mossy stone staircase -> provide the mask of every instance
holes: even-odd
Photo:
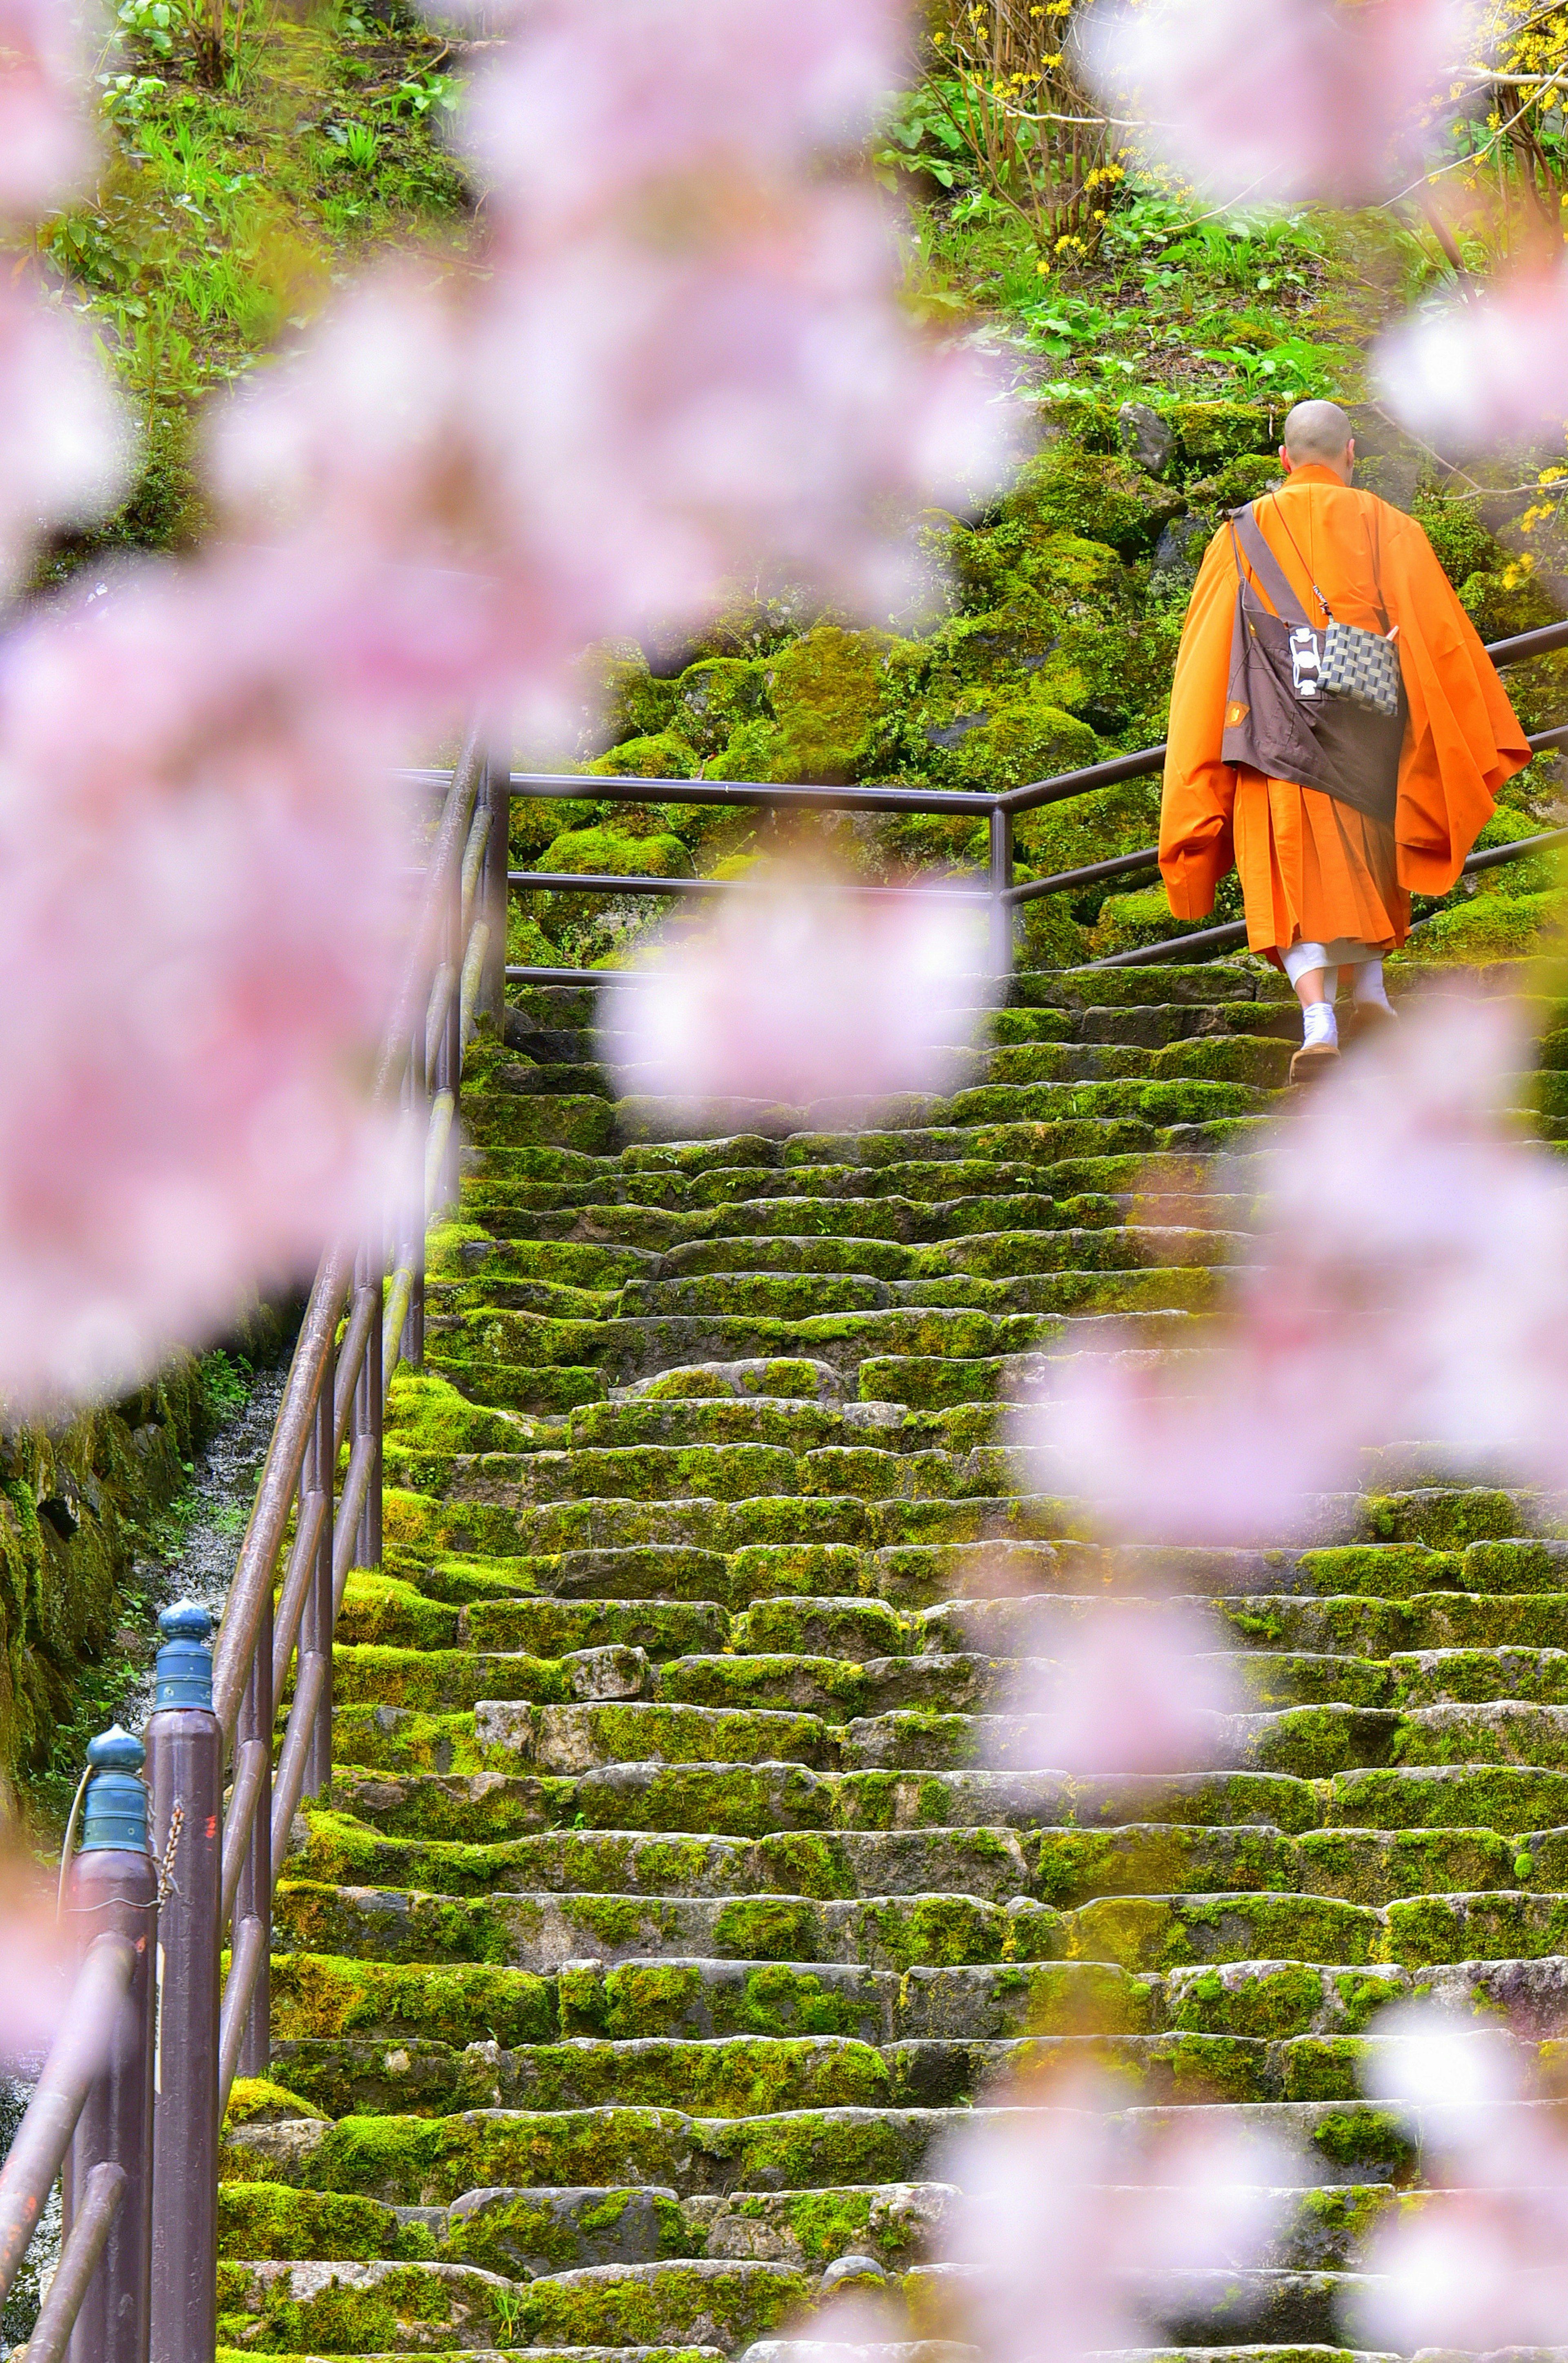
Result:
[[[463,1219],[434,1236],[427,1371],[395,1382],[387,1439],[386,1567],[351,1578],[337,1658],[333,1788],[300,1818],[277,1902],[272,2081],[237,2086],[224,2144],[222,2337],[237,2350],[324,2356],[528,2348],[606,2363],[679,2349],[718,2362],[801,2317],[845,2256],[879,2265],[917,2336],[947,2335],[951,2284],[922,2261],[953,2193],[932,2177],[944,2141],[1008,2073],[1096,2047],[1136,2109],[1210,2106],[1296,2135],[1314,2166],[1264,2265],[1169,2290],[1158,2338],[1202,2350],[1343,2344],[1337,2309],[1366,2229],[1420,2174],[1419,2145],[1357,2094],[1361,2038],[1379,2003],[1419,1984],[1526,2006],[1545,2039],[1568,2014],[1568,1547],[1527,1495],[1390,1459],[1318,1548],[1110,1554],[1077,1503],[1019,1493],[1001,1424],[1071,1317],[1176,1343],[1247,1248],[1248,1199],[1211,1193],[1203,1155],[1245,1146],[1284,1083],[1297,1023],[1281,982],[1243,964],[1021,978],[949,1100],[750,1113],[723,1139],[697,1109],[609,1095],[579,989],[535,990],[469,1059]],[[1221,1771],[1099,1780],[1006,1769],[1007,1699],[1042,1596],[1081,1616],[1115,1614],[1145,1567],[1149,1591],[1202,1599],[1225,1627],[1249,1707],[1220,1734]],[[1551,1071],[1539,1087],[1543,1127],[1559,1126]]]

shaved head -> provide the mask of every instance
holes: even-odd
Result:
[[[1332,463],[1342,459],[1353,434],[1353,423],[1342,407],[1329,400],[1318,399],[1299,403],[1289,411],[1283,430],[1284,448],[1297,465]]]

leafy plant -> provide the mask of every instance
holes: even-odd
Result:
[[[1058,265],[1086,261],[1097,250],[1124,168],[1111,130],[1073,72],[1068,48],[1068,22],[1077,0],[942,0],[922,91],[929,106],[945,117],[977,185],[991,201],[1012,209],[1043,256]]]

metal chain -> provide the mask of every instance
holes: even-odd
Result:
[[[168,1838],[160,1869],[159,1879],[158,1905],[160,1910],[174,1892],[173,1871],[185,1818],[183,1805],[176,1801],[171,1810]]]

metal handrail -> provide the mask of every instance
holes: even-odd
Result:
[[[1069,973],[1089,973],[1099,971],[1141,965],[1161,965],[1200,946],[1213,951],[1242,943],[1247,937],[1247,924],[1242,919],[1112,955],[1082,965]],[[1561,828],[1472,853],[1460,868],[1462,877],[1529,857],[1568,842],[1568,828]],[[1438,914],[1432,913],[1413,924],[1410,934],[1428,925]]]
[[[89,2095],[103,2067],[116,2020],[129,1990],[135,1961],[132,1945],[120,1936],[101,1936],[86,1952],[58,2031],[25,2113],[0,2169],[0,2304],[8,2295],[36,2230]]]
[[[651,779],[587,773],[510,773],[505,783],[512,796],[626,803],[727,804],[789,810],[921,813],[985,818],[989,827],[988,880],[984,887],[944,882],[944,891],[992,910],[992,957],[999,968],[1011,963],[1013,911],[1048,894],[1077,890],[1157,866],[1159,848],[1151,846],[1045,877],[1014,882],[1011,823],[1018,813],[1072,799],[1163,769],[1169,748],[1165,743],[997,793],[903,787]],[[678,897],[700,894],[723,895],[757,890],[752,880],[677,879],[519,870],[509,872],[509,887],[517,891]],[[1228,923],[1090,964],[1096,968],[1154,960],[1161,951],[1218,951],[1242,939],[1242,923]],[[1499,669],[1568,647],[1568,621],[1489,643],[1485,651]],[[505,970],[508,982],[602,984],[613,971],[566,970],[518,964]],[[1532,754],[1568,747],[1568,725],[1535,734],[1528,740]],[[902,893],[906,888],[849,885],[836,890],[871,896]],[[1496,849],[1497,860],[1516,858]]]
[[[425,900],[374,1080],[373,1103],[423,1130],[421,1184],[394,1214],[388,1237],[329,1251],[314,1281],[228,1598],[214,1662],[214,1711],[233,1750],[231,1789],[224,1825],[220,1914],[234,1931],[219,2032],[219,2086],[224,2103],[237,2073],[265,2074],[269,2062],[271,1898],[302,1797],[318,1792],[329,1776],[333,1636],[350,1570],[381,1561],[381,1414],[398,1362],[423,1357],[424,1237],[434,1211],[456,1197],[456,1110],[463,1047],[482,1004],[497,1005],[502,988],[507,797],[475,727],[450,775],[428,862]],[[293,1666],[293,1692],[273,1767],[274,1704],[286,1692]],[[349,1454],[339,1492],[335,1477],[345,1441]],[[290,1547],[275,1601],[275,1578],[287,1539]]]

